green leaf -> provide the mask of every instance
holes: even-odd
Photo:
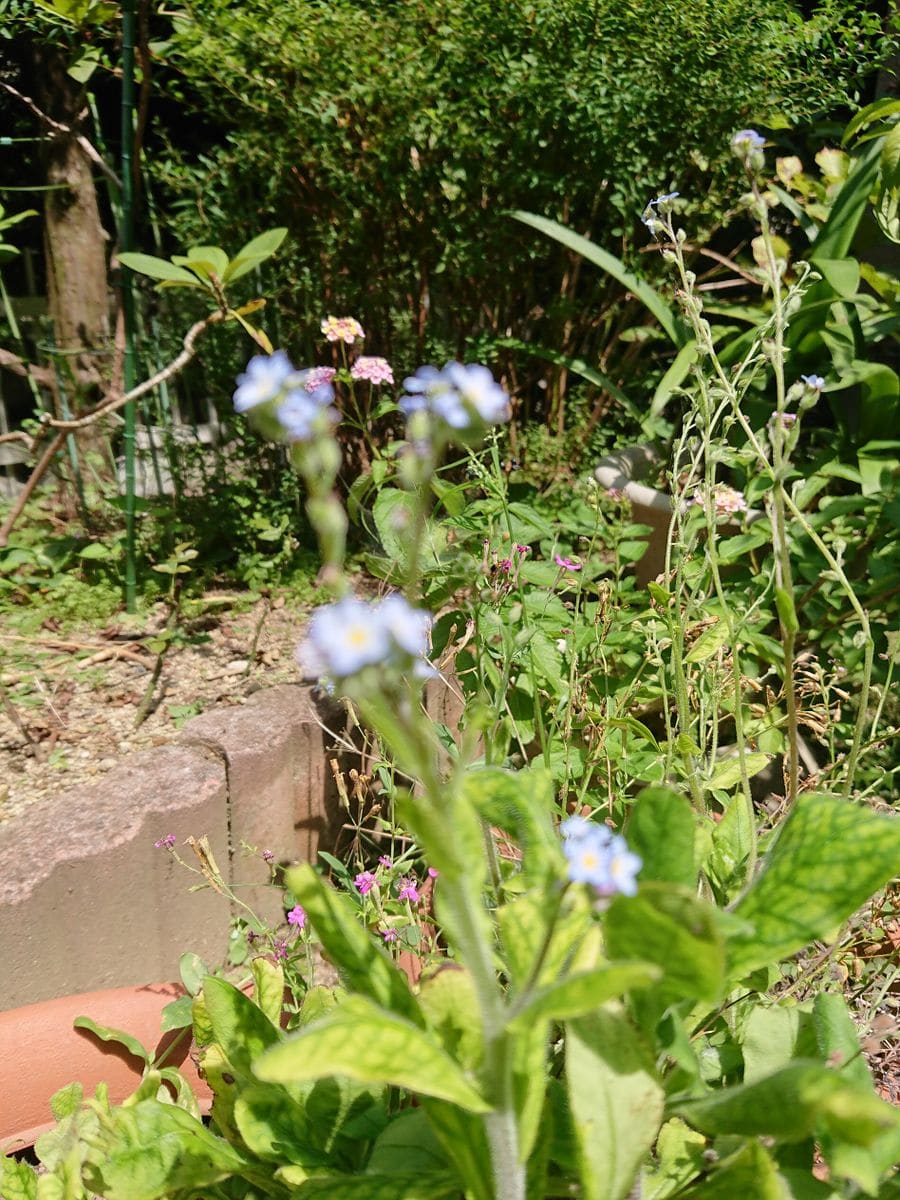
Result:
[[[486,1112],[490,1107],[449,1055],[422,1029],[358,996],[350,998],[333,1013],[273,1047],[255,1065],[257,1077],[267,1081],[290,1084],[343,1074],[364,1083],[385,1083],[420,1094],[447,1100],[471,1112]]]
[[[223,283],[231,282],[243,276],[275,253],[282,243],[288,232],[287,227],[279,227],[263,233],[246,243],[228,265],[222,275]]]
[[[900,113],[900,99],[889,96],[885,96],[858,111],[846,125],[842,139],[842,145],[847,145],[858,132],[874,122]]]
[[[357,917],[355,907],[349,897],[337,893],[321,880],[309,864],[286,870],[286,884],[306,911],[311,924],[322,943],[325,952],[341,973],[349,987],[371,997],[385,1008],[420,1023],[421,1018],[405,977],[361,925]]]
[[[187,259],[191,262],[201,262],[215,273],[221,281],[228,265],[228,258],[225,252],[220,247],[211,245],[199,245],[188,248]]]
[[[665,787],[650,787],[641,792],[631,810],[625,832],[630,849],[639,855],[643,863],[640,874],[641,881],[669,882],[691,887],[696,883],[697,872],[694,848],[695,817],[689,799]]]
[[[575,1130],[583,1200],[624,1200],[630,1193],[642,1162],[656,1139],[663,1116],[664,1093],[654,1074],[651,1059],[636,1031],[622,1013],[608,1009],[566,1024],[566,1071],[569,1102]]]
[[[740,754],[735,754],[722,758],[716,765],[708,781],[704,781],[703,786],[708,790],[715,791],[720,790],[725,791],[741,782],[742,776]],[[766,768],[771,760],[771,755],[760,752],[744,753],[744,765],[748,779],[752,778]]]
[[[554,800],[552,780],[542,768],[515,773],[495,767],[469,769],[463,780],[463,795],[473,806],[484,823],[503,830],[522,850],[525,879],[533,880],[544,879],[549,875],[555,876],[561,871],[563,863],[561,844],[550,817]],[[473,845],[469,855],[476,853]]]
[[[873,1096],[867,1096],[851,1081],[844,1079],[841,1074],[818,1063],[800,1060],[753,1083],[722,1089],[705,1097],[677,1102],[672,1111],[702,1132],[712,1135],[738,1134],[751,1137],[770,1136],[782,1141],[800,1141],[812,1136],[821,1127],[837,1133],[858,1145],[868,1145],[887,1131],[900,1130],[900,1112]]]
[[[656,1162],[653,1168],[646,1167],[641,1174],[641,1200],[664,1200],[672,1194],[679,1193],[684,1186],[701,1173],[705,1166],[703,1154],[706,1146],[705,1136],[692,1130],[678,1118],[672,1118],[663,1125],[657,1138],[654,1155]]]
[[[694,643],[686,657],[685,661],[691,663],[697,663],[706,661],[715,655],[719,649],[728,643],[729,637],[728,623],[723,619],[717,618],[714,623],[705,629]]]
[[[772,1005],[754,1004],[744,1024],[741,1046],[744,1062],[744,1083],[753,1083],[788,1065],[792,1059],[811,1056],[815,1051],[811,1014],[794,1004]]]
[[[447,1173],[417,1173],[381,1176],[369,1175],[355,1177],[346,1175],[312,1179],[291,1193],[295,1200],[442,1200],[459,1197],[459,1181]]]
[[[516,1015],[510,1027],[516,1030],[526,1030],[535,1022],[546,1019],[562,1021],[591,1014],[601,1005],[608,1001],[622,996],[632,988],[649,987],[662,976],[661,968],[652,964],[639,962],[627,963],[613,962],[571,975],[537,991],[525,1007]]]
[[[658,384],[651,402],[650,416],[655,417],[661,414],[673,392],[680,386],[689,373],[692,366],[697,360],[699,352],[696,341],[692,339],[683,345]]]
[[[414,497],[409,493],[392,487],[385,487],[379,493],[373,505],[373,516],[380,541],[387,555],[403,569],[407,559],[409,540],[415,515]]]
[[[104,1042],[117,1042],[124,1046],[131,1054],[146,1064],[149,1060],[149,1055],[139,1040],[127,1033],[116,1029],[100,1025],[87,1017],[79,1016],[74,1019],[73,1027],[87,1030]]]
[[[858,293],[860,278],[860,264],[855,258],[830,259],[817,256],[815,262],[815,267],[839,296],[845,299],[851,299]]]
[[[34,1168],[28,1163],[0,1155],[0,1194],[7,1200],[36,1200],[38,1178]]]
[[[695,1187],[679,1194],[679,1200],[791,1200],[785,1189],[776,1165],[770,1154],[760,1144],[750,1143],[716,1166],[708,1178]]]
[[[179,974],[184,987],[191,997],[197,995],[202,987],[203,980],[210,972],[201,958],[193,952],[186,952],[179,960]]]
[[[757,968],[777,962],[817,939],[824,939],[895,874],[900,856],[900,822],[831,795],[808,794],[800,796],[784,824],[754,885],[737,906],[734,913],[755,929],[755,933],[736,933],[729,942],[730,974],[736,979]]]
[[[246,1164],[244,1158],[225,1141],[208,1131],[201,1122],[177,1106],[147,1099],[132,1107],[114,1108],[104,1124],[102,1138],[94,1137],[95,1146],[102,1157],[97,1164],[85,1164],[85,1180],[90,1191],[97,1191],[109,1200],[167,1200],[174,1192],[192,1194],[242,1171]]]
[[[868,203],[868,198],[878,174],[880,150],[879,144],[874,143],[858,158],[832,204],[827,222],[818,235],[810,254],[810,260],[815,266],[819,259],[839,259],[846,258],[850,250],[855,234]]]
[[[80,1083],[70,1083],[55,1093],[50,1099],[50,1109],[55,1120],[60,1121],[78,1111],[82,1105],[84,1096],[83,1087]]]
[[[260,1084],[254,1084],[242,1089],[235,1102],[234,1113],[236,1126],[247,1147],[257,1156],[267,1161],[296,1164],[314,1173],[326,1172],[332,1164],[328,1156],[312,1144],[307,1115],[303,1107],[280,1087]]]
[[[284,1002],[285,979],[283,971],[279,963],[260,957],[252,960],[251,968],[255,984],[255,1002],[275,1026],[279,1026]]]
[[[235,1072],[247,1079],[251,1078],[251,1066],[262,1052],[280,1040],[281,1032],[252,1000],[232,984],[213,976],[207,976],[203,985],[203,998],[215,1040],[220,1046]]]
[[[510,214],[517,220],[538,230],[599,267],[611,275],[628,291],[634,294],[654,316],[676,347],[684,345],[687,339],[685,330],[668,304],[652,287],[627,270],[621,260],[561,224],[540,216],[521,211],[515,211]]]
[[[423,1097],[420,1105],[427,1117],[429,1125],[449,1161],[453,1163],[460,1178],[465,1183],[467,1200],[495,1200],[490,1152],[482,1119],[446,1102]]]
[[[387,1176],[407,1172],[446,1172],[447,1162],[446,1157],[423,1109],[403,1109],[377,1137],[366,1166],[366,1174]]]
[[[161,1032],[165,1033],[173,1030],[191,1027],[193,1020],[193,1000],[191,995],[187,994],[179,997],[165,1006],[161,1015]]]
[[[167,260],[141,253],[128,252],[118,254],[119,262],[131,270],[158,280],[175,281],[188,284],[192,286],[201,286],[191,273]]]
[[[636,897],[617,896],[612,902],[606,916],[606,947],[612,959],[628,959],[655,963],[663,969],[664,977],[653,989],[662,995],[683,997],[713,1003],[720,997],[723,988],[725,951],[715,909],[694,896],[686,889],[674,890],[671,885],[643,883]]]
[[[463,967],[448,963],[420,984],[419,1003],[429,1030],[437,1037],[448,1054],[467,1070],[477,1070],[481,1065],[483,1054],[483,1038],[481,1018],[476,991],[469,972]]]

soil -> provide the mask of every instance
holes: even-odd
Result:
[[[154,637],[165,627],[166,611],[161,605],[137,625],[123,618],[104,627],[69,627],[63,632],[47,626],[35,635],[0,633],[0,824],[21,813],[31,804],[101,777],[129,752],[174,741],[185,721],[215,705],[237,705],[260,688],[299,680],[294,653],[305,611],[285,603],[283,596],[241,607],[239,597],[212,595],[202,615],[186,621],[165,654],[146,717],[137,723],[156,664]]]

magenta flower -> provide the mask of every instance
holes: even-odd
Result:
[[[427,871],[428,876],[432,879],[436,879],[439,875],[439,871],[433,867],[429,867]]]
[[[509,573],[512,569],[513,564],[511,559],[506,558],[500,561],[498,564],[499,569],[504,572]]]
[[[417,904],[420,898],[415,880],[405,880],[402,885],[398,895],[398,899],[408,901],[412,904]]]
[[[381,856],[378,860],[379,865],[387,869],[391,869],[393,865],[390,857],[386,856]]]
[[[303,907],[298,904],[291,910],[287,913],[287,920],[290,925],[295,926],[298,930],[302,930],[305,926],[307,922],[307,915]]]
[[[285,961],[288,956],[288,951],[287,942],[284,940],[276,940],[273,947],[273,951],[276,961]]]
[[[154,842],[154,847],[157,848],[173,849],[176,843],[176,838],[174,834],[168,834]]]
[[[514,547],[515,552],[520,555],[524,556],[530,552],[530,546],[516,543]]]
[[[261,852],[261,856],[267,864],[271,864],[274,860],[274,854],[270,849],[265,849]]]
[[[354,880],[354,885],[361,895],[366,895],[376,883],[376,877],[372,872],[366,871],[357,875]]]
[[[576,562],[570,558],[561,556],[557,554],[555,557],[555,561],[558,566],[564,570],[574,572],[582,570],[582,564]]]
[[[397,941],[399,936],[397,930],[390,928],[382,932],[382,937],[385,943],[392,943]]]
[[[325,366],[321,366],[313,368],[306,372],[303,384],[304,390],[308,393],[313,393],[323,386],[331,385],[336,375],[336,369]]]
[[[341,341],[351,346],[358,339],[362,340],[365,336],[363,328],[357,320],[351,317],[340,317],[329,316],[321,321],[321,330],[327,341],[334,343]]]
[[[376,386],[384,384],[394,384],[394,379],[391,366],[384,358],[375,356],[361,356],[352,364],[350,371],[351,377],[355,380],[367,381]]]

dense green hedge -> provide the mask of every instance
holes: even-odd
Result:
[[[390,354],[401,370],[424,358],[490,352],[495,339],[510,335],[599,361],[632,318],[621,310],[621,295],[592,269],[577,273],[565,252],[511,221],[505,210],[523,208],[562,220],[619,254],[640,262],[647,237],[638,219],[647,198],[672,187],[699,199],[693,226],[714,220],[735,196],[727,141],[737,127],[797,124],[848,102],[883,48],[875,15],[860,12],[857,0],[830,0],[808,21],[789,0],[410,0],[189,0],[167,55],[178,71],[177,94],[222,134],[199,161],[182,151],[155,155],[152,167],[170,228],[178,239],[208,238],[234,248],[252,230],[283,223],[292,231],[278,298],[297,354],[312,353],[302,333],[322,310],[354,312],[372,330],[371,351]]]

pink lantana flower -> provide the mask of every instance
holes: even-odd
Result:
[[[376,386],[384,384],[394,384],[394,379],[391,366],[384,358],[375,356],[361,356],[351,365],[350,374],[354,380],[367,381]]]
[[[321,323],[321,330],[327,341],[334,343],[342,341],[350,346],[358,339],[362,340],[365,336],[363,328],[357,320],[351,317],[336,317],[328,315]]]
[[[321,366],[310,369],[306,374],[303,386],[307,393],[313,393],[322,387],[331,384],[336,374],[336,369],[325,366]]]

